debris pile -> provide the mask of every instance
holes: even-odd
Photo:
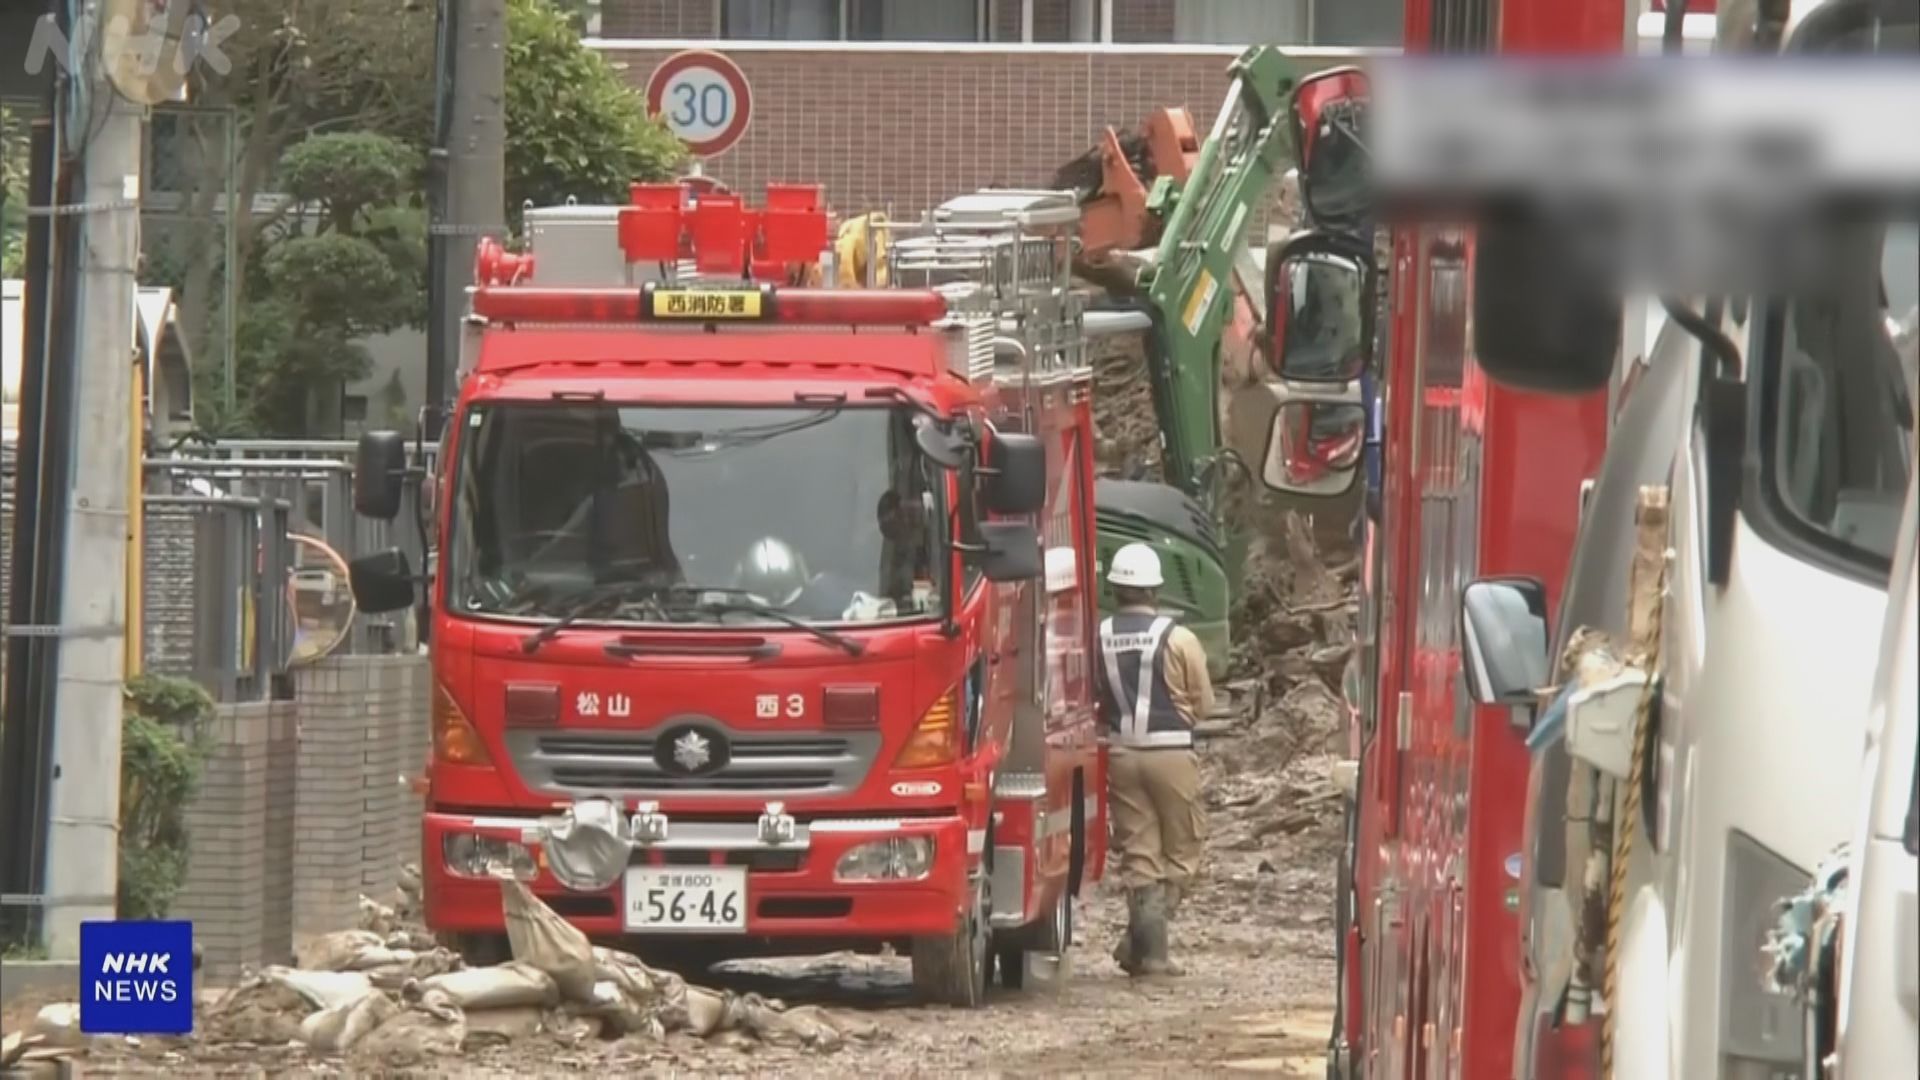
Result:
[[[293,1050],[384,1070],[425,1066],[499,1046],[549,1045],[557,1051],[626,1038],[657,1045],[671,1035],[717,1043],[739,1050],[768,1046],[826,1052],[875,1037],[878,1026],[812,1006],[788,1007],[776,1000],[697,987],[672,973],[651,968],[629,952],[597,946],[516,880],[501,882],[512,960],[487,967],[469,967],[415,923],[417,876],[395,904],[361,899],[361,928],[326,934],[299,948],[294,966],[270,966],[248,973],[230,990],[202,998],[191,1043],[195,1048]],[[48,1005],[28,1031],[6,1038],[6,1060],[49,1061],[83,1051],[142,1050],[142,1041],[84,1038],[79,1031],[76,1005]],[[181,1040],[153,1040],[146,1050],[163,1054],[186,1048]]]
[[[592,945],[585,934],[552,911],[521,882],[508,880],[502,886],[512,961],[471,969],[413,929],[362,929],[331,933],[306,945],[295,968],[269,967],[245,979],[208,1009],[205,1037],[221,1041],[268,1044],[297,1041],[316,1053],[373,1057],[390,1068],[425,1062],[495,1043],[516,1043],[542,1035],[563,1045],[636,1036],[659,1041],[670,1032],[832,1051],[851,1038],[870,1038],[874,1029],[811,1007],[792,1008],[748,994],[731,995],[691,985],[675,974],[650,968],[630,953]],[[362,920],[372,927],[401,925],[405,920],[389,905],[365,901]]]

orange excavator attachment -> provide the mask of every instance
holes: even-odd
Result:
[[[1077,191],[1081,202],[1081,260],[1091,268],[1106,265],[1114,254],[1157,245],[1161,223],[1146,208],[1150,185],[1160,176],[1169,176],[1181,184],[1191,172],[1201,144],[1185,108],[1161,108],[1150,114],[1138,131],[1124,136],[1110,126],[1103,130],[1098,146],[1056,172],[1054,188]]]

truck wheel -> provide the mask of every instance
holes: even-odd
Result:
[[[973,885],[973,899],[954,934],[913,939],[911,947],[912,980],[916,993],[923,1001],[944,1003],[963,1008],[976,1008],[984,1002],[992,960],[988,876],[983,867]]]

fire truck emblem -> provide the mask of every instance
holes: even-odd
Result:
[[[686,772],[694,772],[706,766],[711,759],[711,748],[709,740],[696,731],[688,731],[673,742],[673,758]]]

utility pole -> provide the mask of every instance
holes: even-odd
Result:
[[[427,405],[440,407],[450,401],[457,386],[461,324],[465,310],[465,289],[471,281],[475,247],[480,236],[506,237],[504,192],[506,0],[440,0],[442,78],[437,88],[440,142],[430,163],[436,185],[444,195],[440,214],[431,227],[435,242],[431,285]]]
[[[46,418],[71,441],[73,469],[69,489],[44,495],[67,500],[67,518],[54,704],[53,761],[46,850],[44,943],[55,959],[78,958],[80,922],[114,918],[118,857],[130,463],[126,442],[131,396],[144,107],[123,99],[99,64],[86,78],[90,130],[71,133],[82,156],[77,349],[57,361],[74,365],[75,392],[69,416]]]

